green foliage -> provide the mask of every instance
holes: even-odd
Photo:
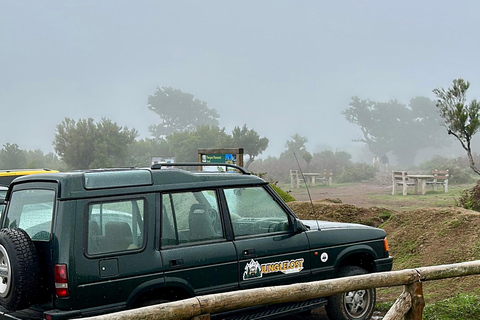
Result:
[[[463,191],[460,197],[456,202],[456,205],[463,208],[480,212],[480,179],[475,186],[469,189]]]
[[[452,158],[444,157],[436,155],[431,159],[424,162],[419,165],[419,168],[425,170],[423,171],[429,172],[432,170],[449,170],[449,183],[458,184],[463,184],[472,183],[476,181],[474,176],[469,168],[469,161],[467,157],[462,157]]]
[[[81,119],[77,122],[66,117],[56,128],[56,132],[53,144],[56,152],[61,158],[67,166],[73,169],[83,169],[103,167],[124,166],[128,151],[128,147],[134,140],[137,135],[136,129],[129,130],[127,127],[121,127],[110,120],[104,118],[98,123],[94,123],[93,119]]]
[[[25,153],[23,150],[21,150],[17,144],[12,144],[6,143],[0,151],[0,158],[1,164],[3,169],[14,169],[25,168],[27,164],[27,161]]]
[[[203,126],[197,126],[195,130],[191,131],[178,132],[171,134],[165,138],[165,140],[170,150],[170,154],[175,156],[176,162],[194,162],[198,161],[198,148],[227,148],[232,146],[232,137],[225,133],[225,129],[214,126],[201,125]]]
[[[159,139],[150,139],[146,139],[138,140],[133,141],[133,143],[129,145],[128,152],[128,158],[127,163],[132,166],[137,167],[149,167],[151,164],[151,157],[156,156],[169,157],[175,155],[170,153],[171,152],[167,142],[163,138]]]
[[[354,163],[353,165],[347,166],[342,167],[341,171],[335,180],[340,183],[345,182],[358,182],[367,180],[372,178],[375,176],[376,170],[373,166],[363,163]]]
[[[297,161],[306,151],[305,145],[308,141],[306,137],[301,136],[298,134],[296,134],[291,137],[291,140],[287,140],[285,146],[286,150],[280,154],[280,159],[283,161],[288,162],[296,166],[295,156],[297,157]]]
[[[334,152],[329,150],[325,150],[319,153],[314,153],[310,162],[305,161],[309,158],[304,145],[306,138],[295,135],[286,145],[288,149],[281,154],[279,158],[271,157],[261,160],[257,160],[252,166],[254,171],[261,172],[266,172],[268,178],[272,181],[279,181],[283,183],[290,183],[290,170],[298,170],[300,164],[300,169],[304,172],[316,172],[320,173],[328,170],[332,171],[334,182],[354,182],[368,180],[375,176],[376,170],[373,166],[362,163],[352,163],[350,154],[344,151],[340,151]],[[303,152],[302,156],[303,162],[299,157],[298,165],[291,153],[295,149],[298,151]]]
[[[363,137],[354,141],[365,143],[369,148],[371,152],[378,156],[385,154],[391,151],[396,155],[400,163],[404,165],[408,165],[412,164],[418,151],[428,147],[441,146],[440,142],[444,139],[441,134],[440,119],[438,115],[435,111],[435,103],[427,98],[423,97],[417,97],[410,100],[409,107],[394,100],[387,102],[376,102],[368,100],[362,100],[354,96],[348,108],[342,112],[346,119],[350,122],[358,125],[361,129]],[[422,136],[422,140],[417,138]]]
[[[159,115],[161,119],[161,124],[150,126],[150,131],[153,137],[158,138],[166,136],[176,132],[189,131],[193,131],[198,126],[219,126],[218,120],[219,116],[216,110],[212,108],[208,108],[206,102],[196,99],[192,94],[186,93],[174,88],[167,87],[157,88],[156,92],[152,95],[148,97],[148,108]]]
[[[480,128],[480,105],[475,99],[471,101],[470,105],[466,105],[466,92],[470,86],[469,82],[462,79],[454,79],[452,87],[446,90],[442,88],[434,89],[433,91],[438,99],[437,106],[442,117],[449,131],[449,133],[455,135],[462,143],[467,144],[470,139]]]
[[[14,144],[7,144],[0,150],[0,169],[35,169],[46,168],[50,169],[61,170],[65,168],[65,164],[53,153],[44,154],[41,150],[28,151],[20,149],[18,145]]]
[[[462,294],[459,294],[455,296],[444,300],[431,303],[427,303],[424,309],[423,316],[423,320],[449,320],[453,319],[458,320],[463,320],[480,319],[480,304],[478,296]]]
[[[272,187],[279,195],[285,202],[296,201],[296,200],[293,196],[288,193],[284,191],[280,188],[274,184],[270,184]]]
[[[305,152],[302,156],[302,159],[306,161],[304,162],[308,163],[306,164],[309,165],[313,158],[313,157],[309,152]]]
[[[438,99],[437,103],[437,107],[447,129],[449,134],[453,135],[460,143],[466,152],[470,160],[470,166],[473,171],[480,175],[480,170],[476,168],[472,154],[471,145],[472,136],[480,129],[480,103],[475,99],[468,105],[466,102],[466,92],[470,86],[469,82],[462,79],[455,79],[452,86],[446,90],[442,88],[438,88],[433,90]]]
[[[269,141],[266,137],[261,138],[257,132],[252,129],[249,130],[245,124],[242,128],[237,126],[233,129],[232,134],[232,145],[244,148],[244,153],[249,155],[249,158],[245,164],[245,168],[248,168],[251,163],[255,161],[255,157],[265,151],[268,146]]]
[[[323,170],[331,170],[334,177],[337,177],[345,167],[348,167],[352,165],[351,159],[351,155],[344,151],[340,151],[334,152],[329,150],[325,150],[321,152],[314,154],[311,164],[311,167],[315,168],[315,172],[323,172]]]

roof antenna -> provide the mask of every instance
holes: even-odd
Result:
[[[320,228],[317,216],[315,210],[312,198],[311,197],[307,182],[305,178],[299,163],[297,158],[296,153],[293,153],[301,175],[303,180],[304,180],[305,185],[312,208],[312,212],[314,216],[317,226],[318,230],[320,230]]]

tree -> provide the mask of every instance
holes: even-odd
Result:
[[[21,150],[17,144],[6,143],[3,148],[0,152],[0,162],[3,169],[20,169],[26,167],[26,158],[25,151]]]
[[[444,139],[440,133],[440,118],[435,111],[435,103],[428,98],[418,97],[411,99],[409,106],[402,104],[395,100],[387,102],[376,102],[368,100],[362,100],[354,96],[348,108],[342,112],[342,113],[349,122],[359,125],[362,132],[362,137],[352,141],[362,142],[366,144],[371,152],[378,156],[381,156],[391,151],[396,155],[400,163],[406,165],[412,164],[418,151],[430,147],[438,147],[443,146],[441,143]]]
[[[306,152],[306,148],[305,145],[308,140],[307,138],[299,135],[300,134],[296,134],[291,137],[293,139],[287,141],[285,145],[286,149],[288,150],[284,151],[291,154],[296,153],[302,154]]]
[[[166,141],[170,149],[170,154],[175,157],[176,162],[198,162],[198,148],[225,148],[232,145],[232,137],[225,133],[225,129],[217,126],[199,126],[193,131],[186,131],[173,133],[165,138]]]
[[[466,93],[471,83],[460,78],[461,79],[454,79],[451,87],[446,90],[442,88],[438,88],[433,90],[438,99],[436,105],[440,115],[444,121],[444,125],[447,129],[449,135],[453,135],[459,141],[461,145],[467,153],[469,160],[471,169],[476,173],[480,175],[480,171],[476,166],[473,157],[471,147],[471,141],[474,134],[477,133],[480,127],[480,105],[475,98],[467,105],[466,98]]]
[[[103,118],[97,125],[91,118],[87,119],[81,119],[77,122],[66,117],[56,128],[56,132],[53,143],[55,151],[68,166],[74,169],[83,169],[100,167],[123,166],[126,158],[128,145],[132,143],[137,135],[136,129],[130,130],[126,127],[119,126],[110,120]]]
[[[171,156],[169,146],[164,138],[157,139],[153,139],[145,138],[147,139],[135,140],[129,147],[128,154],[128,161],[132,166],[139,167],[147,167],[151,165],[151,156]]]
[[[299,170],[299,164],[303,171],[306,169],[306,166],[301,165],[300,160],[307,151],[305,145],[307,141],[307,138],[298,134],[294,134],[289,141],[288,139],[285,144],[286,150],[280,154],[279,159],[283,167],[284,165],[285,174],[288,174],[289,170],[294,169]]]
[[[102,118],[100,122],[96,124],[97,138],[95,141],[95,159],[90,166],[96,168],[102,167],[125,166],[128,153],[128,146],[133,143],[138,134],[134,128],[130,130],[126,127],[122,127],[108,119]]]
[[[218,120],[219,116],[216,110],[212,108],[208,108],[206,102],[197,99],[191,94],[182,92],[182,91],[168,87],[157,88],[156,92],[148,97],[148,108],[159,115],[161,119],[161,123],[157,125],[151,125],[149,129],[153,137],[158,138],[163,137],[176,132],[189,131],[193,131],[197,126],[201,125],[218,126],[219,124]]]
[[[244,148],[244,153],[250,155],[246,163],[245,168],[248,168],[251,163],[255,161],[255,157],[265,151],[268,146],[269,141],[266,137],[260,138],[259,134],[255,131],[253,129],[249,130],[245,124],[242,128],[236,126],[232,132],[233,145]]]

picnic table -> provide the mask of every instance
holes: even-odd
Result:
[[[290,170],[291,183],[291,187],[299,188],[302,181],[303,183],[303,178],[305,179],[308,185],[314,186],[318,182],[325,184],[332,185],[332,174],[331,170],[326,170],[322,173],[302,173],[298,170]]]
[[[427,180],[431,180],[434,178],[434,174],[407,174],[407,177],[415,182],[414,187],[414,192],[418,194],[418,188],[420,185],[420,194],[425,195],[426,191]]]
[[[448,192],[448,186],[449,170],[438,170],[436,169],[431,171],[431,174],[409,174],[405,171],[392,171],[392,183],[393,181],[392,195],[395,195],[398,190],[398,187],[402,187],[402,191],[403,195],[407,195],[407,187],[414,187],[414,193],[419,194],[425,195],[427,185],[432,185],[435,192],[437,189],[437,185],[443,186],[444,192]]]

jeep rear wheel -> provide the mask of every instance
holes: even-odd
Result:
[[[38,288],[39,269],[36,251],[33,243],[27,233],[21,229],[0,229],[0,305],[8,311],[13,311],[26,308],[33,304]]]
[[[367,289],[363,290],[351,291],[341,294],[333,296],[328,298],[328,302],[326,309],[329,319],[342,320],[365,320],[370,319],[373,313],[376,299],[376,293],[375,289]],[[369,273],[362,268],[354,266],[348,266],[340,269],[338,273],[338,277],[345,277]]]

